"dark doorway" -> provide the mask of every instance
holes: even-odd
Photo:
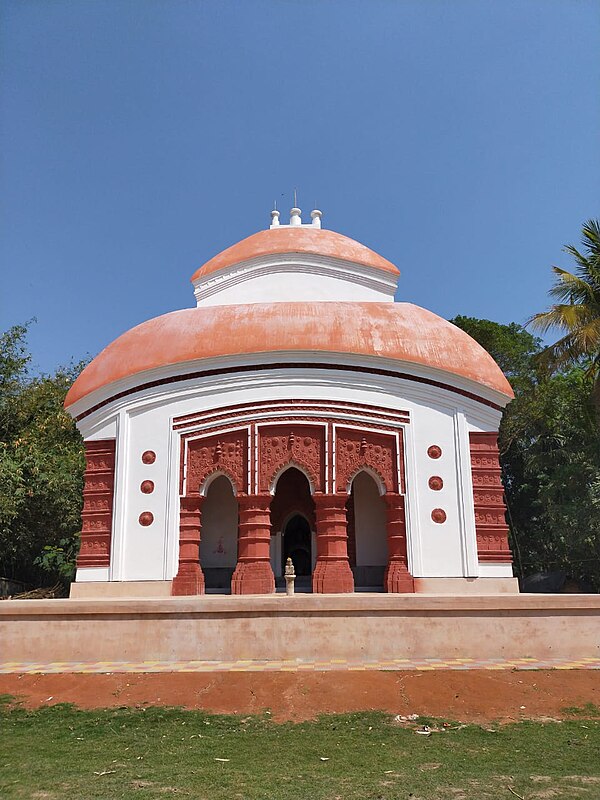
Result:
[[[283,532],[283,544],[282,548],[283,558],[283,569],[289,556],[292,560],[297,577],[303,577],[310,576],[312,569],[311,546],[311,533],[308,521],[303,516],[296,514],[289,519]]]

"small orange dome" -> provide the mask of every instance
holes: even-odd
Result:
[[[369,248],[350,238],[327,229],[316,229],[308,225],[299,227],[286,226],[260,231],[244,239],[216,255],[197,270],[191,278],[192,282],[233,265],[257,257],[278,254],[297,253],[327,256],[381,270],[398,275],[399,271],[395,265]]]
[[[149,320],[126,332],[106,348],[86,367],[70,389],[65,401],[66,408],[94,391],[126,378],[141,374],[154,369],[195,361],[246,354],[283,353],[293,351],[378,357],[429,367],[470,380],[512,399],[513,392],[505,376],[490,355],[473,339],[460,329],[431,312],[409,303],[314,302],[310,303],[267,303],[219,306],[180,310]]]

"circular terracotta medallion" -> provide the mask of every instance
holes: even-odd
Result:
[[[139,524],[145,527],[150,526],[154,520],[154,515],[150,512],[146,511],[141,513],[139,517]]]
[[[141,492],[145,494],[151,494],[154,490],[154,482],[150,480],[145,480],[141,483],[140,488]]]
[[[439,524],[443,523],[447,520],[446,512],[440,508],[435,508],[431,513],[431,517],[433,521]]]
[[[433,459],[437,459],[441,457],[442,453],[442,449],[437,445],[433,445],[428,448],[427,453],[429,457]]]
[[[142,462],[145,464],[152,464],[156,461],[156,456],[155,452],[151,450],[146,450],[142,455]]]
[[[428,482],[429,488],[435,491],[440,491],[443,487],[443,479],[438,476],[431,476]]]

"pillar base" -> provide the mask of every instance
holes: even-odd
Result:
[[[172,587],[172,596],[201,595],[205,593],[205,585],[204,576],[199,565],[197,565],[197,568],[183,572],[179,572],[173,580]]]
[[[269,594],[275,592],[275,583],[273,571],[269,562],[262,561],[258,562],[238,562],[231,581],[231,594]]]
[[[400,563],[391,562],[387,568],[384,577],[384,588],[387,593],[414,593],[415,589],[414,578],[408,571],[407,567]]]
[[[312,578],[312,589],[314,593],[336,594],[339,593],[354,593],[354,581],[351,569],[347,560],[342,561],[317,561]]]

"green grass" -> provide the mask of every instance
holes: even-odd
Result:
[[[522,798],[600,798],[600,720],[579,718],[561,723],[524,722],[503,726],[454,726],[427,736],[416,734],[414,728],[401,727],[386,715],[369,713],[323,717],[316,721],[297,724],[275,724],[267,715],[259,717],[214,716],[199,712],[157,708],[83,711],[62,704],[30,711],[5,703],[0,710],[0,799],[29,798],[45,799],[130,798],[141,800],[179,796],[205,800],[335,800],[448,800],[487,800],[493,798]]]

